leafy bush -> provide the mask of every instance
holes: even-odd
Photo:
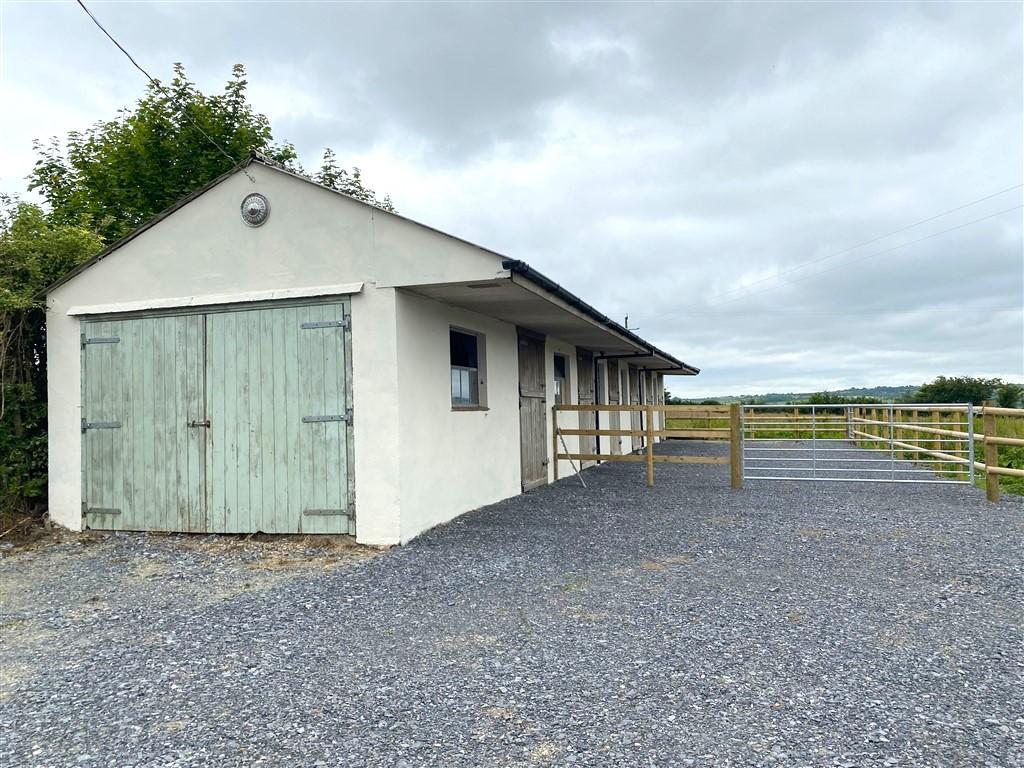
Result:
[[[810,395],[805,402],[812,405],[830,405],[834,404],[838,405],[851,404],[867,404],[882,403],[878,398],[868,397],[845,396],[827,392],[820,392]]]
[[[41,504],[45,496],[47,475],[44,299],[41,293],[48,285],[101,249],[102,243],[98,236],[81,227],[56,223],[38,207],[4,198],[0,203],[0,512],[9,515],[29,512]]]
[[[1024,399],[1024,386],[1013,383],[1005,383],[996,390],[996,401],[1000,407],[1011,408],[1019,407]]]
[[[914,398],[914,402],[921,403],[972,403],[978,406],[984,401],[992,398],[995,390],[1003,384],[1002,380],[997,378],[990,379],[964,376],[958,377],[951,377],[939,376],[933,381],[922,386]]]

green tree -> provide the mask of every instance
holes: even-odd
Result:
[[[1024,386],[1014,383],[1008,382],[1001,385],[996,392],[996,401],[1000,407],[1011,408],[1017,408],[1024,399]]]
[[[71,132],[66,138],[34,143],[39,158],[30,176],[29,190],[38,190],[50,207],[54,223],[86,227],[99,233],[107,243],[122,237],[158,213],[225,172],[255,151],[296,172],[303,172],[292,144],[275,142],[268,119],[249,105],[244,66],[235,64],[230,79],[220,94],[205,95],[190,81],[181,63],[174,65],[174,78],[165,86],[150,85],[133,109],[123,108],[114,120],[98,122],[84,132]],[[394,210],[388,197],[381,201],[364,185],[358,168],[349,172],[338,167],[332,150],[326,151],[316,180],[356,198]]]
[[[354,166],[350,172],[337,165],[335,154],[330,148],[326,148],[322,158],[320,170],[312,176],[313,180],[325,186],[335,189],[363,202],[369,203],[391,212],[397,212],[389,196],[379,200],[374,192],[363,184],[360,168]]]
[[[990,379],[964,376],[960,377],[950,377],[940,376],[931,382],[924,384],[918,391],[913,399],[916,403],[972,403],[977,405],[992,397],[994,391],[1004,383],[998,378]]]
[[[46,413],[44,300],[41,294],[45,287],[101,249],[102,241],[96,234],[78,226],[56,223],[39,207],[4,198],[0,202],[0,518],[28,511],[45,496],[46,480]]]
[[[806,404],[815,405],[842,404],[864,404],[881,403],[882,401],[876,398],[868,397],[860,397],[841,395],[825,391],[811,394],[806,400]]]

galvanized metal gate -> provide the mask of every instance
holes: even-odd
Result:
[[[92,528],[207,532],[354,533],[351,370],[348,300],[336,302],[83,321],[82,351],[83,513],[86,525]]]
[[[969,404],[847,404],[841,405],[750,405],[742,407],[743,478],[747,480],[773,480],[969,484],[974,483],[974,407]]]

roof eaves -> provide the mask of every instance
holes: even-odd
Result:
[[[692,366],[659,349],[623,326],[605,315],[577,296],[530,266],[526,262],[506,258],[502,263],[503,268],[526,277],[586,314],[599,323],[611,329],[646,350],[653,356],[657,356],[672,364],[675,369],[689,370],[694,376],[699,373],[700,369]]]

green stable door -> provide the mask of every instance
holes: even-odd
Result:
[[[83,509],[86,527],[107,529],[242,533],[354,533],[350,337],[347,301],[214,312],[83,321]]]

